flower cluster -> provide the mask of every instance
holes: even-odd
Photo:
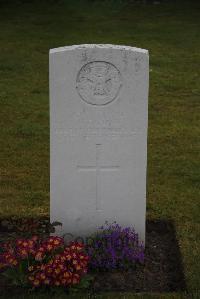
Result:
[[[18,264],[18,259],[17,261],[16,256],[11,253],[7,252],[2,254],[1,253],[0,260],[0,269],[10,266],[17,266]]]
[[[20,259],[24,259],[28,258],[29,255],[33,255],[34,256],[36,252],[38,238],[36,236],[29,239],[20,239],[16,240],[15,246],[15,250],[16,256]]]
[[[31,283],[34,287],[38,287],[42,285],[61,286],[68,286],[77,284],[80,282],[81,276],[87,272],[88,257],[83,251],[83,245],[78,243],[71,243],[70,246],[66,247],[63,252],[57,254],[51,259],[45,263],[43,263],[40,265],[29,267],[30,274],[28,278]]]
[[[22,278],[21,271],[23,272],[24,281],[20,280],[19,284],[27,285],[28,284],[34,287],[47,286],[60,286],[69,287],[79,283],[83,275],[87,273],[88,257],[84,252],[84,245],[81,243],[74,242],[65,247],[63,238],[57,237],[48,237],[47,239],[43,240],[36,236],[29,239],[18,239],[13,243],[7,243],[2,246],[3,251],[0,255],[0,270],[5,273],[7,269],[15,270],[12,272],[16,274],[16,280],[18,276]]]
[[[139,242],[138,235],[133,228],[128,227],[124,228],[115,223],[111,224],[106,223],[106,225],[101,227],[99,231],[95,235],[90,238],[90,241],[87,245],[86,250],[90,258],[89,265],[91,269],[105,270],[116,269],[126,269],[134,267],[137,262],[144,263],[144,248],[143,244]]]

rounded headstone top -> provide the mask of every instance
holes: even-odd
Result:
[[[127,50],[139,53],[148,55],[148,50],[135,47],[123,45],[104,44],[81,44],[79,45],[74,45],[61,47],[50,49],[50,54],[52,54],[58,52],[69,51],[73,50],[86,49],[96,49],[94,48],[101,49],[115,49],[122,50],[126,51]]]

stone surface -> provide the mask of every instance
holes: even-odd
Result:
[[[106,221],[111,222],[115,221],[121,225],[134,226],[141,239],[145,240],[146,187],[147,142],[148,76],[149,71],[148,60],[148,51],[141,49],[126,46],[104,45],[77,45],[50,50],[50,126],[51,130],[50,147],[50,189],[51,205],[50,209],[51,221],[59,221],[63,223],[62,231],[56,233],[70,233],[76,236],[86,235],[94,231]]]

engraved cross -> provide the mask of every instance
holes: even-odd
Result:
[[[80,166],[79,164],[77,167],[79,172],[80,171],[95,171],[96,175],[96,210],[100,211],[101,209],[102,211],[101,202],[101,181],[102,171],[115,171],[119,169],[119,166],[113,165],[101,165],[101,144],[96,144],[96,161],[95,165]]]

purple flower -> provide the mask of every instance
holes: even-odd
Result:
[[[131,267],[134,267],[136,263],[144,263],[144,248],[143,244],[139,242],[138,235],[133,228],[129,227],[122,228],[121,226],[116,223],[108,224],[108,221],[105,225],[100,227],[98,232],[93,236],[92,235],[93,242],[85,247],[90,258],[89,266],[93,269],[103,270],[116,269],[127,269]]]

